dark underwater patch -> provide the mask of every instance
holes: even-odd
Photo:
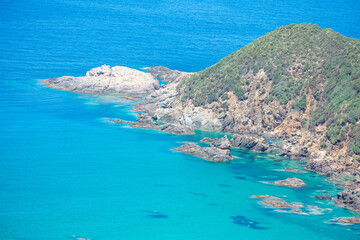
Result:
[[[158,213],[154,213],[147,215],[148,218],[159,219],[164,219],[168,218],[168,216],[164,214]]]
[[[231,185],[225,184],[218,184],[218,186],[223,187],[233,187]]]
[[[153,184],[154,186],[164,188],[172,188],[176,186],[164,184]]]
[[[268,228],[260,226],[259,225],[260,223],[258,221],[252,220],[240,215],[236,215],[238,216],[231,216],[232,220],[233,218],[233,223],[237,224],[238,225],[248,227],[252,229],[260,230],[264,230]]]
[[[234,178],[241,180],[246,180],[247,178],[243,176],[237,176]]]
[[[208,197],[208,195],[202,193],[194,192],[189,192],[190,194],[204,197]]]

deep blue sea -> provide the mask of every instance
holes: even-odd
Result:
[[[72,0],[0,0],[0,240],[50,240],[76,239],[70,236],[86,237],[95,240],[124,239],[128,240],[151,239],[191,240],[276,239],[360,239],[360,227],[333,225],[328,221],[335,217],[355,217],[355,213],[335,206],[330,202],[315,200],[314,195],[326,193],[332,196],[341,190],[326,182],[325,178],[313,173],[298,174],[309,186],[297,190],[264,184],[263,181],[278,180],[295,174],[278,171],[286,166],[303,167],[302,161],[290,161],[284,158],[238,150],[232,151],[237,157],[232,163],[217,164],[171,150],[186,141],[197,141],[206,136],[222,136],[222,134],[200,131],[194,136],[178,136],[150,130],[136,129],[109,123],[107,118],[136,119],[136,114],[131,111],[134,104],[115,95],[94,96],[65,92],[44,87],[40,79],[66,75],[79,76],[91,68],[104,64],[126,66],[138,69],[154,65],[162,65],[183,71],[198,71],[214,64],[227,55],[280,26],[292,23],[315,23],[322,27],[331,28],[346,36],[360,39],[360,2],[356,0],[285,0],[250,0],[162,0],[158,1]],[[318,206],[310,215],[282,213],[258,204],[258,200],[249,198],[252,194],[271,194],[289,201]]]

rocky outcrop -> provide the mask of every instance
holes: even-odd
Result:
[[[358,180],[354,180],[349,182],[346,182],[343,186],[347,186],[347,189],[337,194],[336,198],[335,199],[335,203],[340,206],[346,208],[357,211],[360,211],[360,181]]]
[[[329,195],[325,194],[324,194],[320,196],[317,195],[314,197],[320,200],[332,200],[332,199]]]
[[[263,138],[259,138],[261,139],[255,137],[242,135],[235,134],[231,140],[231,146],[235,148],[242,148],[249,149],[253,151],[260,152],[264,152],[269,150],[269,146],[268,146]]]
[[[120,66],[111,67],[107,65],[103,65],[103,66],[89,70],[84,77],[65,76],[56,78],[52,78],[44,80],[48,87],[69,91],[94,94],[105,93],[116,93],[139,94],[143,94],[152,92],[160,87],[158,80],[154,78],[151,74],[126,67]]]
[[[216,102],[199,106],[195,106],[191,99],[184,101],[183,85],[187,79],[170,83],[164,87],[148,95],[145,102],[137,106],[139,110],[147,112],[153,119],[164,122],[189,126],[200,129],[229,132],[235,134],[230,143],[233,148],[245,148],[253,151],[262,152],[270,151],[270,147],[281,149],[278,155],[294,159],[309,159],[305,169],[311,171],[328,176],[330,180],[336,180],[344,171],[359,176],[360,161],[354,156],[349,157],[348,150],[343,143],[333,146],[322,142],[328,130],[326,124],[316,126],[311,131],[308,127],[310,115],[318,105],[311,89],[306,95],[306,105],[302,111],[294,111],[293,107],[295,102],[291,100],[285,106],[274,100],[268,100],[272,84],[265,70],[261,69],[257,72],[251,72],[243,78],[249,80],[249,84],[243,88],[244,96],[240,100],[232,91],[228,92]],[[277,183],[283,186],[292,185],[282,182]],[[299,186],[303,186],[303,182],[298,182]],[[267,137],[266,142],[263,136]]]
[[[199,141],[201,142],[205,142],[209,143],[211,147],[214,147],[222,149],[230,149],[230,147],[231,145],[229,140],[226,135],[221,138],[217,138],[213,139],[206,137]]]
[[[283,186],[296,188],[305,186],[306,184],[301,179],[297,178],[288,178],[286,179],[273,182],[269,182],[269,184],[277,185],[278,186]]]
[[[339,218],[333,219],[333,223],[334,222],[341,225],[349,225],[360,224],[360,218],[352,217],[341,217]]]
[[[165,123],[167,124],[160,125],[159,130],[161,130],[161,131],[175,134],[180,135],[192,135],[196,133],[194,131],[192,127],[177,124]]]
[[[318,173],[322,175],[328,176],[340,173],[341,172],[344,170],[344,167],[341,165],[335,162],[334,159],[327,157],[323,158],[315,158],[309,159],[308,163],[306,164],[305,169],[309,171],[313,171]]]
[[[282,146],[282,151],[276,155],[281,156],[287,157],[294,160],[297,160],[306,158],[310,156],[310,152],[309,152],[308,148],[301,145],[297,144],[291,140],[287,140]]]
[[[354,186],[360,186],[360,180],[356,179],[352,179],[354,180],[350,180],[336,183],[335,185],[341,187],[348,188]]]
[[[285,208],[294,209],[298,209],[303,207],[303,205],[298,203],[290,203],[280,198],[272,196],[270,196],[260,202],[263,204],[275,208]]]
[[[163,66],[152,66],[145,69],[151,74],[151,75],[157,78],[159,78],[169,83],[178,81],[182,78],[180,77],[189,73],[187,73],[181,72],[177,70],[173,70]]]
[[[175,150],[189,154],[198,156],[206,160],[208,160],[216,162],[225,162],[229,161],[233,159],[233,157],[231,154],[229,149],[223,149],[215,147],[200,147],[200,146],[193,143],[187,143],[175,149]]]
[[[120,120],[121,119],[111,120],[109,121],[116,123],[125,123],[130,124],[130,126],[134,128],[138,128],[153,129],[169,133],[171,133],[179,135],[190,135],[195,134],[194,130],[191,127],[178,124],[169,124],[171,123],[161,124],[159,123],[154,121],[152,117],[151,117],[146,113],[139,113],[136,122]]]

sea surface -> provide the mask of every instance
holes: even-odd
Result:
[[[336,217],[357,216],[352,212],[335,206],[330,202],[315,199],[314,195],[326,193],[332,196],[342,190],[325,181],[324,177],[308,172],[297,174],[277,171],[288,166],[302,168],[305,163],[267,154],[257,154],[242,150],[232,150],[237,157],[232,163],[213,163],[171,150],[187,141],[197,141],[206,136],[210,137],[223,136],[223,133],[197,131],[196,136],[178,136],[152,130],[132,129],[125,125],[110,124],[107,120],[111,118],[134,120],[137,114],[131,111],[135,103],[114,95],[95,96],[65,92],[44,87],[40,79],[66,75],[81,76],[89,69],[103,65],[122,65],[138,69],[154,65],[161,65],[187,72],[199,71],[214,64],[227,55],[280,26],[292,23],[315,23],[322,27],[331,28],[348,37],[360,39],[360,2],[356,0],[249,1],[245,0],[162,0],[158,1],[72,0],[0,0],[0,240],[58,240],[85,237],[94,240],[124,239],[128,240],[151,239],[191,240],[276,239],[360,239],[360,227],[334,225],[329,221]],[[306,215],[277,212],[260,204],[258,200],[249,197],[255,194],[270,194],[292,202],[301,202],[310,209]],[[300,190],[268,185],[263,182],[282,179],[295,175],[303,179],[308,185]]]

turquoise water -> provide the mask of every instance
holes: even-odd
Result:
[[[124,65],[138,69],[153,65],[162,65],[185,71],[198,71],[215,63],[223,57],[279,26],[296,22],[312,22],[324,27],[330,27],[349,37],[360,38],[360,6],[358,1],[214,1],[123,1],[47,0],[21,1],[0,0],[0,177],[0,239],[12,240],[69,239],[73,234],[95,240],[109,239],[357,239],[360,235],[360,227],[332,225],[327,222],[334,217],[352,216],[356,213],[336,207],[328,202],[316,200],[313,196],[325,192],[333,196],[340,190],[324,181],[323,177],[307,172],[299,175],[309,186],[296,190],[269,185],[262,183],[296,175],[276,170],[287,166],[302,167],[303,163],[267,155],[238,150],[232,152],[239,157],[231,163],[215,164],[171,150],[186,141],[197,141],[206,136],[222,136],[216,133],[198,131],[195,136],[177,136],[150,130],[134,129],[106,122],[108,118],[136,119],[136,114],[130,111],[134,103],[114,95],[94,96],[71,93],[45,88],[39,79],[67,75],[82,75],[89,69],[103,64]],[[315,205],[321,208],[322,215],[300,215],[275,212],[258,204],[258,200],[249,198],[253,194],[269,194],[283,198],[290,202],[301,202],[305,205]],[[245,219],[258,222],[259,228],[251,228],[249,224],[236,224],[233,219]]]

